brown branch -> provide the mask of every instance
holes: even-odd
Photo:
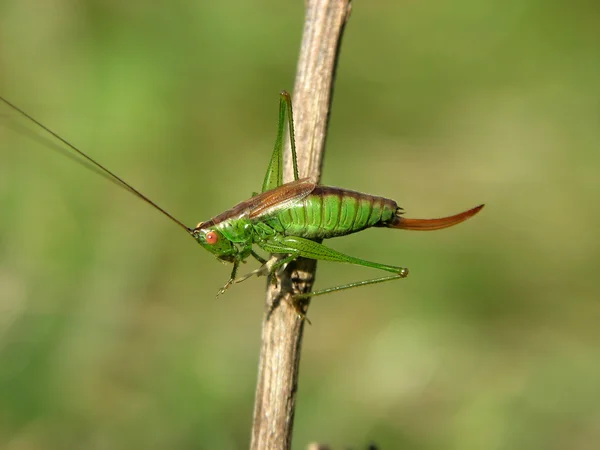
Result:
[[[251,446],[252,450],[274,449],[285,450],[291,447],[302,336],[305,321],[300,320],[290,298],[290,293],[311,292],[317,261],[300,259],[290,264],[284,272],[268,283],[262,335],[262,341],[255,402]],[[298,163],[301,176],[309,176],[317,182],[320,178],[335,72],[343,31],[350,12],[350,0],[307,0],[303,36],[293,96],[296,144],[298,151]],[[286,147],[285,177],[288,182],[293,178],[290,153]],[[308,308],[308,302],[303,307]]]

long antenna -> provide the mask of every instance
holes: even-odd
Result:
[[[102,165],[94,160],[68,141],[21,109],[0,95],[0,100],[1,100],[10,107],[31,121],[42,129],[74,151],[113,180],[122,187],[127,190],[159,211],[191,235],[194,235],[193,230],[186,226],[166,211],[136,189]],[[88,165],[87,167],[91,169]]]

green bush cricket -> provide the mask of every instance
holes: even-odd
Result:
[[[299,257],[327,261],[348,263],[377,269],[393,274],[387,276],[346,284],[295,296],[295,300],[403,278],[409,273],[406,268],[373,262],[340,253],[322,244],[321,240],[355,233],[371,227],[382,227],[411,230],[436,230],[450,227],[466,220],[479,212],[485,205],[480,205],[458,214],[438,219],[411,219],[403,217],[403,210],[391,199],[335,187],[319,185],[306,178],[299,179],[294,134],[292,103],[290,95],[284,90],[280,95],[278,126],[274,149],[264,179],[261,192],[193,228],[188,227],[105,167],[94,160],[65,139],[4,98],[0,97],[3,102],[61,142],[114,182],[155,208],[183,229],[203,247],[223,262],[232,263],[233,267],[229,280],[218,292],[217,296],[223,293],[231,284],[243,281],[253,275],[268,275],[283,269],[290,262]],[[283,146],[286,118],[288,122],[294,177],[294,181],[283,184]],[[244,262],[251,256],[261,263],[260,268],[238,278],[237,273],[240,263]],[[271,254],[280,254],[280,258],[265,259],[254,251],[254,245]]]

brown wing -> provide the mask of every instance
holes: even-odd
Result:
[[[309,178],[305,178],[284,184],[274,189],[262,193],[249,200],[250,204],[248,216],[251,220],[257,218],[271,214],[303,199],[311,193],[315,188],[316,184],[310,181]]]

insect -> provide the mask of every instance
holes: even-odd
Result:
[[[478,213],[485,205],[480,205],[458,214],[447,217],[434,219],[412,219],[403,217],[403,210],[391,199],[335,187],[319,185],[306,178],[299,178],[294,133],[292,103],[289,93],[284,91],[280,93],[278,126],[274,149],[264,179],[261,192],[193,228],[188,227],[129,184],[56,133],[4,98],[0,97],[3,102],[61,142],[110,179],[159,211],[184,230],[202,246],[220,260],[233,265],[229,280],[218,292],[217,296],[223,293],[231,285],[245,280],[254,275],[268,275],[283,269],[288,263],[299,257],[320,260],[348,263],[382,270],[392,274],[383,277],[350,283],[295,296],[295,298],[305,298],[372,284],[404,278],[408,275],[408,269],[364,260],[338,252],[317,241],[355,233],[371,227],[380,227],[411,230],[436,230],[450,227],[464,221]],[[283,146],[286,117],[288,122],[294,177],[294,181],[283,184]],[[260,268],[238,278],[237,274],[240,264],[252,256],[261,264]],[[254,245],[271,254],[283,255],[278,258],[265,259],[254,251]]]

